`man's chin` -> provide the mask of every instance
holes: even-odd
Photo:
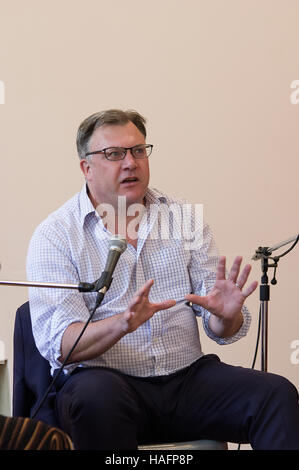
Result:
[[[128,206],[134,204],[144,204],[144,199],[146,191],[134,188],[122,188],[118,195],[121,198],[125,198],[125,204]]]

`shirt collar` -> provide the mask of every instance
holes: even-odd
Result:
[[[97,216],[97,214],[93,205],[88,195],[87,184],[85,183],[80,193],[79,194],[80,214],[80,219],[82,226],[83,226],[86,219],[90,214]]]
[[[159,191],[159,190],[152,188],[148,188],[145,196],[146,204],[146,205],[155,204],[160,203],[158,202],[166,203],[167,201],[167,199],[164,194]]]
[[[81,192],[79,193],[80,213],[80,220],[83,227],[86,218],[90,215],[94,215],[98,218],[99,217],[89,197],[88,192],[87,184],[85,183],[82,188]],[[146,206],[151,204],[166,203],[167,199],[164,194],[156,189],[152,188],[148,188],[145,197],[146,202]]]

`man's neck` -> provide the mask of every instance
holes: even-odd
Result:
[[[92,195],[87,186],[87,193],[95,210],[101,218],[106,229],[112,234],[117,234],[126,238],[127,242],[134,246],[136,249],[138,240],[138,233],[140,222],[146,209],[146,200],[144,196],[142,203],[136,203],[127,205],[125,204],[117,204],[117,206],[107,203],[98,203]]]

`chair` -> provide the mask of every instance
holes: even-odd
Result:
[[[13,366],[13,416],[20,417],[32,417],[35,409],[43,396],[51,381],[50,368],[48,361],[42,357],[37,348],[33,337],[31,320],[29,306],[29,302],[25,302],[16,312],[14,331],[14,349],[13,353],[14,357]],[[47,399],[35,418],[45,422],[53,426],[58,426],[54,410],[55,390],[52,390]]]
[[[26,417],[31,417],[49,385],[51,381],[50,368],[48,361],[42,357],[37,348],[33,337],[31,319],[30,315],[29,302],[25,302],[16,312],[14,332],[14,355],[13,388],[13,416]],[[222,442],[207,440],[199,440],[187,442],[158,444],[140,446],[138,450],[174,450],[187,449],[223,450],[227,450],[227,444]],[[52,390],[47,399],[35,418],[56,427],[59,427],[54,410],[55,390]]]

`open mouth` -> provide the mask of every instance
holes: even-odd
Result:
[[[128,177],[124,179],[121,182],[121,184],[131,184],[135,183],[139,181],[137,177]]]

